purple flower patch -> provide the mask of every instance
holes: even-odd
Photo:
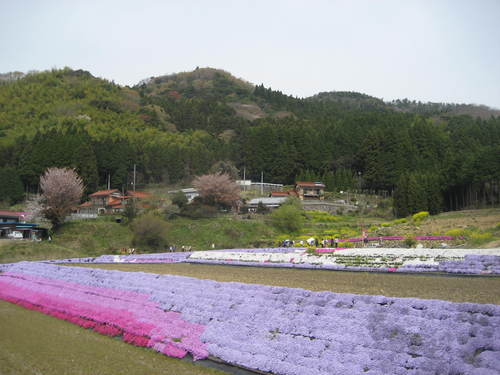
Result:
[[[41,263],[24,262],[6,266],[0,276],[0,298],[95,330],[111,336],[117,335],[133,345],[145,346],[174,357],[181,357],[188,352],[195,358],[203,358],[210,354],[227,362],[266,372],[284,375],[377,374],[500,374],[500,306],[366,295],[344,294],[231,282],[226,283],[179,276],[58,266]]]

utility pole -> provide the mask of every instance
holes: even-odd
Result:
[[[244,191],[246,191],[246,167],[244,167],[243,176],[243,183]]]
[[[263,195],[263,171],[261,171],[261,195]]]
[[[134,164],[133,180],[133,190],[135,193],[136,189],[136,164]]]
[[[110,173],[108,173],[108,178],[107,189],[110,190]]]

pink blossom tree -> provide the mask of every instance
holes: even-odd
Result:
[[[194,187],[197,189],[200,196],[206,204],[222,206],[223,207],[233,207],[237,206],[240,199],[240,187],[232,180],[228,174],[208,174],[202,176],[196,177],[193,182]]]
[[[55,229],[64,223],[65,218],[80,201],[83,193],[84,187],[83,182],[74,169],[62,168],[48,168],[40,179],[40,185],[42,192],[43,215],[52,223]]]

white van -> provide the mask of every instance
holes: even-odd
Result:
[[[23,237],[23,233],[20,231],[12,231],[9,236],[10,238],[15,239],[22,239]]]

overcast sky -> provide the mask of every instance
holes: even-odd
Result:
[[[343,1],[225,0],[158,1],[148,0],[0,0],[0,72],[39,70],[66,67],[89,70],[92,74],[126,85],[132,85],[147,77],[193,70],[196,66],[221,68],[240,78],[300,97],[309,96],[322,91],[357,91],[388,100],[406,98],[418,100],[485,104],[500,109],[500,0],[347,0]]]

